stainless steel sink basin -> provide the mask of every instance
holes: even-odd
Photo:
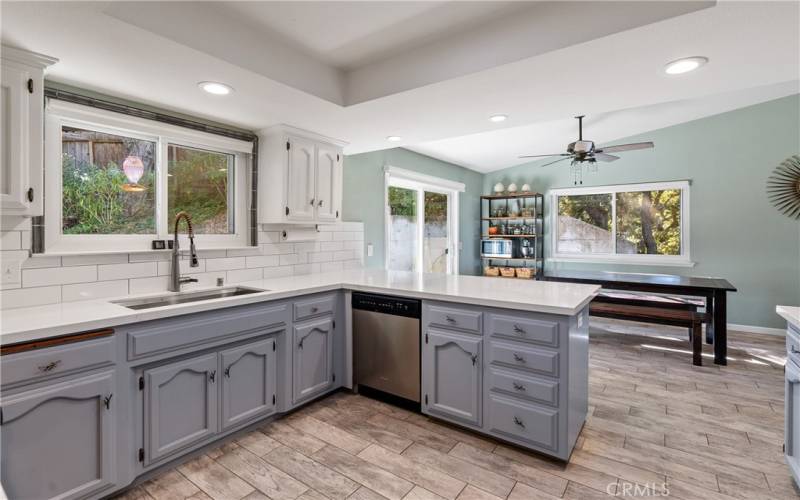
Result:
[[[235,296],[245,295],[267,291],[262,289],[243,287],[230,287],[210,290],[205,290],[194,292],[185,292],[154,296],[138,299],[112,301],[112,303],[136,310],[154,308],[185,303],[196,302]]]

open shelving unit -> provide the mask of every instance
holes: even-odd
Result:
[[[542,194],[533,192],[486,195],[480,197],[481,208],[480,231],[481,239],[511,239],[513,243],[513,258],[481,257],[483,272],[487,266],[497,267],[524,267],[532,269],[533,279],[542,279],[544,268],[544,198]],[[530,255],[523,256],[522,251],[523,246],[530,248]],[[492,227],[497,228],[495,234],[489,234]]]

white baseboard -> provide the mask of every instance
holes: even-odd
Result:
[[[779,336],[784,336],[786,332],[785,329],[765,327],[749,325],[745,325],[728,323],[728,330],[751,333],[772,335]]]

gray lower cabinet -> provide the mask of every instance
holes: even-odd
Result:
[[[331,317],[302,323],[294,325],[292,338],[293,368],[292,395],[295,403],[308,399],[331,388],[334,382],[333,353],[334,323]]]
[[[42,388],[32,389],[0,399],[2,410],[2,425],[0,429],[0,441],[2,445],[2,484],[10,499],[38,499],[53,498],[66,499],[81,498],[98,493],[114,484],[116,468],[114,374],[107,372],[74,379]]]
[[[444,417],[463,423],[480,426],[482,418],[481,406],[482,398],[482,337],[443,332],[430,329],[426,332],[422,351],[423,395],[423,412]]]
[[[276,342],[274,337],[221,351],[219,354],[222,372],[221,398],[222,414],[222,429],[226,430],[249,420],[266,415],[274,411],[276,406],[276,378],[277,374],[275,348]]]
[[[218,364],[216,352],[179,361],[144,371],[145,386],[144,403],[146,445],[145,450],[145,464],[149,464],[197,442],[212,436],[217,432],[218,424],[217,420],[218,412],[217,398]]]

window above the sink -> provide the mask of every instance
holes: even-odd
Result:
[[[171,240],[175,214],[183,210],[191,215],[199,248],[219,248],[242,247],[250,244],[250,184],[253,143],[96,108],[50,99],[46,107],[45,140],[45,253],[135,251],[152,249],[152,240]]]

